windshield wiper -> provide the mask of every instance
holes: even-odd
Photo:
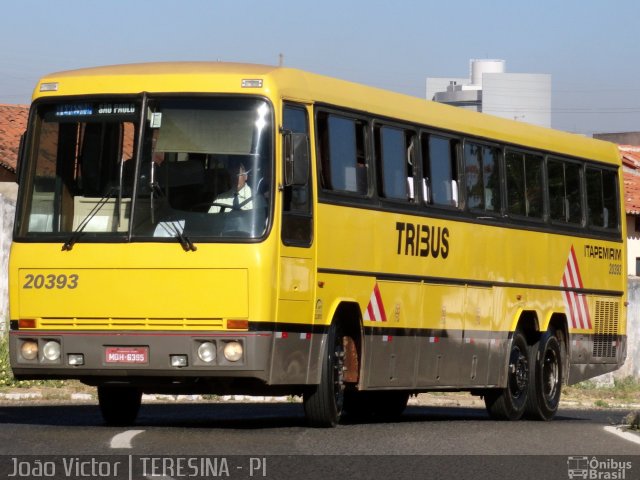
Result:
[[[109,200],[112,196],[114,191],[114,187],[112,187],[96,204],[89,213],[78,226],[74,231],[71,237],[64,243],[62,247],[62,251],[68,251],[72,250],[76,242],[81,238],[83,231],[91,220]]]
[[[196,245],[176,226],[172,222],[172,226],[175,232],[175,238],[177,238],[180,244],[185,252],[192,251],[197,251]]]
[[[177,239],[185,252],[197,250],[197,246],[186,236],[182,233],[184,232],[180,230],[180,224],[178,221],[166,220],[161,221],[157,224],[162,228],[168,233],[173,235],[173,237]]]

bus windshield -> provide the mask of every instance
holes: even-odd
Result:
[[[196,98],[152,97],[143,104],[141,99],[48,103],[37,106],[33,120],[30,158],[22,181],[26,191],[20,202],[21,219],[16,230],[19,236],[55,241],[65,238],[67,247],[79,240],[88,241],[140,239],[184,242],[185,237],[202,241],[259,238],[265,234],[270,212],[272,161],[272,110],[264,99],[233,97]]]

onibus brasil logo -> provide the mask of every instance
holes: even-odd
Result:
[[[588,480],[624,480],[632,478],[630,471],[627,477],[627,471],[632,469],[632,462],[617,460],[612,458],[600,459],[596,457],[580,456],[569,456],[567,460],[568,476],[569,479],[578,478]]]

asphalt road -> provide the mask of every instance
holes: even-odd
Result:
[[[334,429],[313,429],[306,426],[301,405],[296,403],[267,404],[176,403],[143,405],[136,425],[128,428],[105,427],[96,405],[0,406],[0,478],[42,478],[156,478],[169,480],[179,478],[383,478],[391,480],[403,478],[569,478],[570,470],[580,478],[640,478],[640,445],[611,432],[610,425],[621,421],[627,411],[561,409],[555,419],[549,422],[499,422],[490,420],[482,408],[410,406],[398,422],[390,423],[344,423]],[[590,467],[584,462],[591,463],[599,477],[580,477]],[[37,465],[55,468],[54,477],[36,469]],[[69,463],[74,458],[85,468],[73,470]],[[102,459],[105,469],[96,471],[95,458]],[[119,461],[120,471],[108,470]],[[624,476],[611,477],[613,470]],[[89,470],[91,460],[95,471]]]

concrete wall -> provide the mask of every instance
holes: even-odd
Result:
[[[0,334],[4,332],[7,326],[9,317],[8,302],[8,265],[9,251],[11,243],[12,233],[15,211],[15,189],[11,183],[11,187],[5,188],[0,188],[0,223],[1,225],[0,238]]]
[[[629,275],[640,276],[640,272],[636,271],[636,258],[640,258],[640,232],[635,230],[635,215],[626,215],[627,231],[627,250],[628,272]]]
[[[629,304],[627,312],[627,358],[624,366],[612,375],[616,378],[625,378],[630,376],[640,380],[640,278],[634,277],[629,277],[628,282],[628,298]]]

